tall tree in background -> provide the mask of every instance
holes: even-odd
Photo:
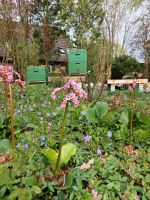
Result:
[[[103,20],[103,16],[104,14],[102,8],[102,1],[92,0],[75,0],[77,1],[71,0],[60,0],[60,4],[62,5],[60,10],[60,14],[58,20],[60,22],[60,26],[68,33],[70,33],[75,44],[78,48],[82,48],[86,46],[88,40],[89,41],[91,38],[96,37],[100,37],[101,29],[101,25]]]
[[[1,1],[0,4],[0,45],[2,49],[3,53],[3,62],[5,62],[5,59],[7,55],[12,56],[12,52],[11,50],[13,47],[16,40],[16,23],[14,21],[16,14],[17,16],[16,9],[16,4],[11,0],[7,0],[5,1]]]
[[[49,60],[50,60],[54,44],[59,32],[57,24],[57,17],[59,10],[59,1],[57,0],[51,0],[53,1],[45,0],[38,0],[40,1],[35,1],[34,6],[33,13],[32,11],[34,26],[35,30],[34,33],[34,37],[35,39],[41,47],[41,51],[42,59],[44,59],[46,65],[48,65]]]
[[[34,0],[17,0],[16,2],[18,14],[19,20],[20,18],[20,23],[22,27],[22,29],[24,32],[24,38],[26,45],[29,39],[32,40],[32,38],[29,38],[33,35],[31,34],[32,28],[32,10],[34,6]]]

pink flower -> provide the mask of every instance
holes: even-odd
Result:
[[[136,85],[136,82],[133,82],[132,84],[132,88],[135,89]]]
[[[79,103],[79,100],[86,99],[87,97],[87,95],[85,91],[74,81],[69,79],[62,88],[58,88],[54,89],[54,90],[51,94],[52,99],[55,100],[56,100],[57,96],[57,93],[60,91],[68,92],[62,102],[60,107],[64,109],[65,108],[68,101],[72,101],[73,103],[74,108],[78,107]]]
[[[79,99],[86,99],[87,97],[87,95],[85,91],[74,81],[69,79],[67,83],[65,84],[63,88],[65,89],[63,90],[73,89],[76,94],[81,98]]]
[[[5,82],[12,83],[14,82],[14,75],[16,75],[20,80],[21,77],[19,73],[14,70],[12,66],[6,66],[0,65],[0,77],[2,77],[2,78]]]
[[[72,100],[73,104],[73,105],[75,108],[78,107],[79,103],[79,99],[78,98],[75,94],[76,93],[70,92],[72,93],[68,93],[63,100],[63,102],[62,102],[60,107],[63,108],[65,108],[67,103],[67,102]]]
[[[62,88],[55,88],[53,92],[51,94],[51,98],[54,100],[58,99],[57,98],[56,94],[58,94],[56,93],[62,90]]]

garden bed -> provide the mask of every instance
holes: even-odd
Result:
[[[53,166],[50,160],[43,153],[45,149],[59,149],[61,124],[63,118],[64,110],[60,108],[60,104],[64,96],[61,94],[59,99],[54,101],[50,98],[53,88],[43,85],[28,85],[26,91],[26,95],[21,95],[19,89],[13,88],[14,101],[15,131],[15,140],[16,150],[12,150],[8,138],[10,138],[10,130],[9,117],[6,125],[4,122],[4,101],[3,88],[1,85],[0,108],[0,134],[1,139],[0,148],[1,155],[0,156],[0,199],[13,199],[28,200],[33,199],[84,200],[120,200],[150,200],[150,151],[149,147],[150,141],[150,93],[140,93],[135,90],[134,95],[133,127],[131,132],[130,125],[130,104],[131,102],[129,90],[125,92],[121,91],[114,93],[104,91],[103,95],[99,101],[93,105],[82,101],[76,109],[70,104],[65,126],[65,134],[63,144],[74,144],[76,148],[75,154],[71,156],[67,163],[63,163],[58,175],[54,174]],[[7,124],[7,129],[6,140],[3,140],[3,134]]]

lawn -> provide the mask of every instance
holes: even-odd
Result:
[[[5,121],[5,95],[3,86],[0,87],[0,164],[0,199],[38,200],[46,200],[50,199],[55,200],[112,200],[150,200],[150,97],[150,93],[139,93],[136,89],[132,100],[129,90],[120,90],[113,93],[105,90],[99,101],[93,104],[83,100],[76,102],[80,106],[77,106],[69,101],[62,109],[60,106],[65,94],[61,90],[57,99],[51,98],[51,94],[54,88],[49,84],[48,86],[44,85],[27,85],[26,92],[23,96],[18,88],[13,87],[14,117],[15,143],[16,149],[12,149],[11,144],[11,135],[10,116]],[[62,148],[59,165],[57,164],[61,141],[62,143]],[[131,121],[131,111],[133,111],[132,122]],[[70,99],[74,100],[71,95]]]

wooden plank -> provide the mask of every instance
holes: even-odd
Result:
[[[138,84],[144,84],[148,83],[148,79],[127,79],[113,80],[112,81],[111,79],[107,81],[107,84],[115,84],[113,85],[120,84],[130,84],[134,82],[136,82]]]

